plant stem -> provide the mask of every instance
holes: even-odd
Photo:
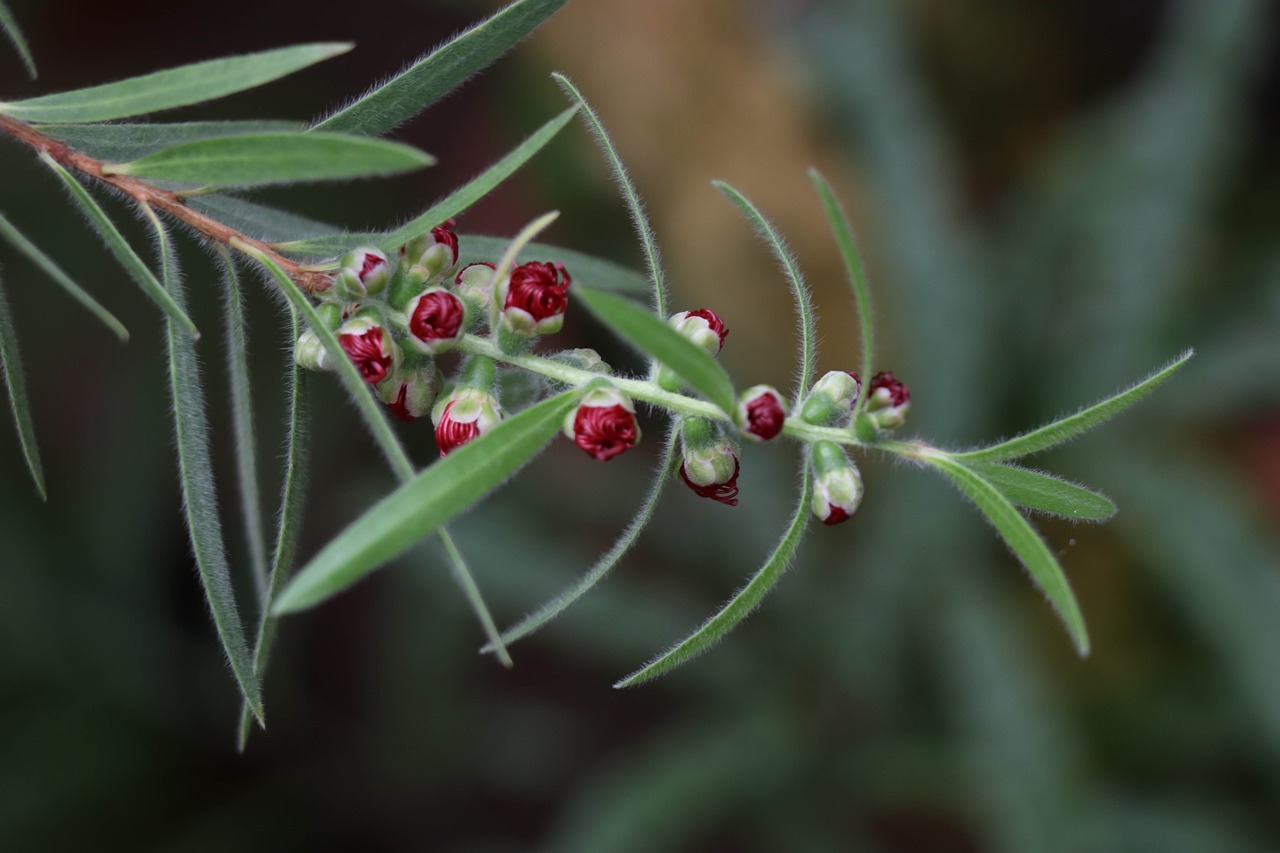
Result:
[[[39,153],[44,153],[64,167],[90,177],[126,195],[142,205],[157,208],[179,220],[210,240],[234,247],[233,240],[252,247],[269,257],[293,279],[305,293],[316,293],[332,287],[332,278],[325,273],[309,269],[274,252],[265,244],[189,207],[175,193],[159,189],[137,178],[121,175],[103,173],[103,163],[39,132],[29,125],[0,114],[0,131],[27,145]]]

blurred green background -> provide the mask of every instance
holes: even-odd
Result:
[[[789,296],[765,249],[707,181],[722,177],[752,197],[790,238],[820,304],[821,370],[852,367],[857,344],[850,297],[804,168],[822,167],[848,204],[871,268],[883,360],[913,391],[912,431],[952,448],[1014,433],[1114,391],[1192,345],[1200,354],[1178,378],[1126,417],[1036,463],[1101,489],[1121,506],[1106,526],[1039,523],[1074,583],[1093,634],[1094,656],[1078,661],[1052,613],[978,515],[937,476],[867,459],[865,506],[851,523],[812,531],[794,568],[757,614],[708,655],[657,683],[621,693],[609,685],[695,626],[755,568],[784,526],[795,493],[794,447],[747,448],[737,509],[699,500],[676,483],[638,549],[597,592],[515,653],[512,672],[474,654],[482,635],[430,548],[315,611],[287,620],[265,691],[271,729],[235,754],[236,693],[207,617],[180,521],[158,319],[27,150],[0,144],[0,209],[124,319],[134,338],[123,348],[9,249],[0,249],[28,372],[51,500],[36,500],[7,421],[0,439],[0,848],[5,850],[878,851],[1259,851],[1280,849],[1280,547],[1280,9],[1265,0],[753,0],[576,0],[512,54],[397,135],[439,156],[440,166],[403,179],[263,195],[310,216],[359,228],[393,223],[463,182],[562,106],[548,71],[567,72],[601,113],[648,200],[679,307],[713,307],[733,328],[723,358],[739,385],[789,382],[795,357]],[[311,40],[355,39],[357,51],[267,89],[171,116],[312,118],[498,6],[491,2],[285,3],[11,0],[43,71],[33,85],[7,51],[0,66],[5,98],[97,83],[202,58]],[[501,623],[507,624],[567,583],[604,550],[643,496],[662,426],[651,419],[645,446],[603,468],[567,445],[555,448],[456,528]],[[640,266],[624,211],[585,132],[577,127],[460,223],[460,231],[507,233],[546,208],[564,211],[548,240]],[[334,382],[315,381],[315,446],[302,552],[309,555],[392,481]],[[264,497],[273,505],[282,432],[282,334],[277,302],[259,287],[250,302]],[[238,535],[220,335],[202,340],[229,531]],[[192,242],[183,246],[198,319],[218,327],[217,279]],[[616,365],[636,362],[573,309],[562,343],[597,346]],[[401,429],[420,463],[434,453],[427,423]]]

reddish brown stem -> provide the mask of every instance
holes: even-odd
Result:
[[[193,209],[172,193],[156,188],[137,178],[115,174],[103,174],[103,162],[75,150],[64,143],[41,134],[30,126],[0,113],[0,131],[26,144],[38,152],[43,152],[65,167],[107,185],[140,203],[157,208],[182,221],[210,240],[233,247],[232,238],[264,253],[284,270],[304,292],[313,293],[325,290],[333,285],[329,274],[308,269],[272,250],[270,246]]]

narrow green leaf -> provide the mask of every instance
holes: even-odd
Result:
[[[460,447],[382,499],[321,550],[282,593],[273,610],[277,615],[297,611],[316,605],[387,562],[422,537],[432,533],[485,496],[537,454],[560,429],[565,416],[576,404],[579,392],[569,391],[541,402],[504,421],[489,432]]]
[[[441,543],[446,553],[452,573],[474,611],[481,616],[482,627],[488,639],[487,648],[492,648],[504,667],[512,668],[513,662],[494,620],[481,595],[480,591],[470,570],[458,549],[452,537],[445,528],[441,527],[438,532]]]
[[[169,361],[169,373],[183,502],[192,549],[213,619],[226,656],[243,695],[259,722],[264,720],[258,683],[235,601],[219,515],[209,445],[209,428],[194,342],[187,334],[182,334],[171,317],[166,326]],[[176,259],[164,225],[149,207],[143,207],[155,229],[160,251],[162,278],[168,291],[179,305],[185,301],[175,265]]]
[[[264,679],[279,620],[269,611],[292,571],[305,501],[309,444],[308,409],[308,375],[290,358],[288,368],[289,408],[284,478],[274,551],[266,595],[263,603],[254,650],[254,670],[260,682]],[[242,707],[238,736],[238,750],[244,752],[251,729],[252,710],[245,702]],[[297,312],[290,310],[292,341],[302,334]]]
[[[2,287],[0,287],[0,370],[3,374],[13,418],[26,464],[42,500],[48,498],[32,420],[16,332],[12,319],[9,306]]]
[[[162,149],[193,140],[252,133],[301,131],[305,127],[297,122],[264,120],[260,121],[224,121],[168,123],[104,124],[37,124],[34,129],[45,135],[63,142],[81,152],[103,161],[124,161],[138,158]]]
[[[1104,496],[1088,489],[1068,482],[1048,473],[1004,464],[970,462],[966,466],[1000,490],[1012,503],[1030,510],[1045,512],[1075,520],[1103,521],[1110,518],[1117,512],[1114,503]]]
[[[34,60],[25,38],[14,17],[5,3],[0,2],[0,27],[5,33],[17,51],[30,77],[34,80],[38,75]]]
[[[1087,657],[1090,647],[1086,628],[1075,597],[1057,560],[1040,536],[997,487],[947,454],[922,454],[921,459],[936,468],[949,478],[971,499],[1029,571],[1033,580],[1045,594],[1063,622],[1079,654]]]
[[[608,161],[619,189],[624,198],[645,254],[646,266],[652,286],[652,296],[655,314],[666,320],[666,287],[658,245],[653,230],[645,213],[643,203],[611,139],[597,115],[567,76],[553,72],[552,77],[570,99],[582,110],[583,116],[598,145]]]
[[[608,551],[577,581],[503,633],[501,639],[508,644],[534,633],[559,615],[588,592],[605,577],[630,549],[651,519],[665,484],[671,476],[679,440],[679,424],[673,420],[652,484],[645,500],[630,523]],[[481,652],[493,652],[496,648],[491,644],[482,647]]]
[[[185,201],[189,206],[203,213],[213,216],[221,222],[249,236],[266,241],[293,240],[335,231],[335,226],[310,219],[297,214],[254,202],[238,196],[225,194],[188,196]]]
[[[435,161],[432,157],[409,146],[398,143],[339,134],[297,132],[293,133],[259,133],[194,140],[169,147],[130,162],[103,165],[104,174],[119,174],[196,184],[217,184],[223,186],[248,186],[350,178],[399,173],[430,165]]]
[[[795,399],[801,402],[808,394],[815,368],[816,350],[816,335],[813,310],[808,290],[797,264],[776,229],[748,199],[731,186],[721,181],[712,181],[713,185],[723,193],[738,207],[769,246],[785,276],[791,289],[797,310],[800,338],[798,377]]]
[[[842,206],[824,177],[816,169],[810,168],[809,176],[818,194],[842,258],[853,294],[860,326],[861,350],[860,376],[862,381],[859,406],[865,401],[872,373],[874,349],[874,321],[866,272],[856,241]]]
[[[517,0],[493,16],[434,50],[397,75],[315,125],[316,130],[349,132],[369,136],[382,135],[425,109],[471,76],[489,65],[563,5],[567,0]]]
[[[123,324],[89,294],[72,281],[55,263],[11,224],[4,216],[0,214],[0,236],[4,237],[9,243],[22,252],[73,298],[93,314],[123,342],[129,341],[129,334]]]
[[[793,517],[785,533],[773,552],[756,574],[717,612],[686,638],[636,672],[615,683],[614,688],[631,687],[660,676],[685,663],[703,652],[753,612],[763,598],[776,584],[791,563],[805,531],[811,514],[812,479],[806,463],[802,477],[801,494]]]
[[[199,331],[170,293],[165,290],[100,207],[76,179],[46,153],[41,153],[41,158],[62,180],[120,264],[142,289],[170,318],[174,320],[194,338],[199,338]]]
[[[224,303],[227,333],[227,366],[231,397],[231,412],[235,436],[238,480],[241,509],[253,578],[260,602],[266,596],[268,581],[266,548],[258,481],[256,444],[249,367],[247,323],[243,310],[241,289],[237,270],[224,248],[220,251],[224,272]]]
[[[720,363],[647,310],[623,298],[607,293],[582,288],[577,291],[577,298],[603,323],[638,349],[669,368],[732,417],[736,411],[736,397],[731,380]]]
[[[1194,350],[1189,349],[1174,360],[1139,382],[1115,395],[1066,417],[1004,442],[982,449],[951,454],[953,458],[967,462],[973,461],[994,462],[1026,456],[1068,441],[1108,420],[1134,404],[1166,381],[1194,355]]]
[[[140,115],[208,101],[259,86],[348,51],[353,45],[346,43],[316,43],[191,64],[113,83],[8,103],[0,104],[0,112],[31,123],[78,123],[104,121]]]

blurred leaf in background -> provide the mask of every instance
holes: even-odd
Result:
[[[734,330],[722,357],[732,376],[784,385],[795,367],[786,292],[770,257],[708,181],[723,178],[751,197],[789,239],[819,303],[819,371],[855,367],[858,343],[846,284],[804,169],[817,164],[850,206],[879,307],[878,360],[912,385],[915,426],[944,447],[1008,436],[1110,393],[1192,345],[1200,355],[1182,374],[1129,414],[1035,464],[1101,489],[1120,509],[1106,526],[1043,523],[1090,621],[1094,656],[1077,661],[1048,608],[956,490],[929,472],[871,463],[859,516],[809,539],[767,606],[701,659],[655,685],[615,692],[608,685],[694,627],[756,568],[792,509],[795,461],[789,448],[745,448],[736,509],[671,488],[636,549],[595,592],[516,650],[510,673],[475,653],[483,639],[431,548],[286,627],[266,693],[273,727],[237,759],[231,730],[236,712],[185,545],[166,423],[159,323],[44,174],[12,145],[0,149],[4,212],[134,333],[127,347],[57,294],[24,259],[6,255],[4,287],[19,326],[50,503],[35,499],[11,429],[0,452],[0,845],[5,849],[247,849],[989,851],[1259,851],[1280,848],[1280,425],[1279,52],[1275,6],[1262,0],[1168,0],[1126,4],[923,0],[596,1],[572,3],[511,56],[394,137],[436,155],[439,165],[380,187],[307,189],[293,208],[313,219],[377,230],[412,215],[494,161],[565,106],[547,72],[563,69],[597,108],[648,203],[669,273],[672,309],[713,307]],[[301,21],[282,6],[228,0],[218,12],[133,0],[102,9],[52,0],[10,4],[41,64],[37,87],[9,55],[3,94],[14,99],[166,67],[208,57],[305,41],[355,40],[358,49],[292,82],[174,118],[311,119],[499,4],[386,2],[359,16],[323,2]],[[659,449],[655,439],[602,471],[571,448],[552,448],[513,485],[464,519],[455,531],[504,625],[564,587],[604,551],[641,501]],[[642,268],[642,256],[588,134],[568,132],[459,225],[466,233],[509,234],[545,208],[563,211],[547,241]],[[304,558],[391,484],[339,388],[315,386],[312,491],[299,549]],[[277,494],[285,327],[276,302],[245,281],[265,495]],[[206,355],[217,476],[233,476],[225,374]],[[563,345],[597,346],[615,366],[631,358],[575,305]],[[218,328],[219,279],[191,276],[192,313]],[[432,443],[412,425],[400,433],[420,462]]]

